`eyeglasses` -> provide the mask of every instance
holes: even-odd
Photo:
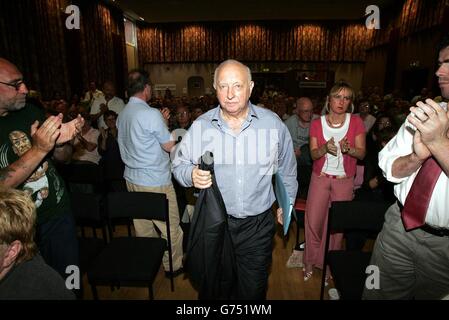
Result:
[[[188,112],[186,111],[182,111],[184,112],[180,112],[175,115],[178,116],[178,117],[188,115]]]
[[[0,83],[11,87],[14,87],[16,91],[19,91],[22,85],[23,84],[24,84],[23,80],[19,80],[12,83],[10,83],[2,82],[0,80]]]
[[[343,100],[348,101],[349,101],[353,98],[350,96],[334,95],[332,95],[333,98],[337,100],[345,99]]]

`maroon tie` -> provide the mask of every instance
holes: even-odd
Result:
[[[406,198],[402,212],[402,218],[406,231],[420,227],[425,224],[425,217],[433,190],[442,171],[437,162],[430,156],[423,164],[414,181]]]

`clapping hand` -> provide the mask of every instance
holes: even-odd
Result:
[[[347,141],[347,137],[345,137],[339,142],[342,153],[345,154],[349,152],[350,148],[350,144],[348,140]]]
[[[76,118],[69,122],[65,123],[62,124],[60,128],[60,134],[56,142],[58,144],[62,144],[66,142],[71,140],[81,132],[82,128],[84,125],[84,119],[80,116],[82,115],[78,115],[77,118]],[[61,115],[61,120],[62,118],[62,113]]]
[[[326,145],[326,152],[329,153],[334,156],[337,156],[337,145],[336,147],[334,139],[333,137],[327,141],[325,147]]]
[[[37,121],[34,122],[31,127],[31,134],[33,142],[33,147],[42,152],[47,153],[52,150],[55,144],[57,137],[60,136],[62,118],[62,114],[56,116],[51,116],[43,122],[43,123],[39,128],[39,122]]]
[[[170,110],[167,108],[165,107],[160,110],[160,111],[165,121],[168,122],[168,121],[170,117]]]
[[[107,111],[109,110],[106,104],[102,103],[101,105],[100,103],[100,110],[103,115],[106,111]]]
[[[107,137],[107,131],[102,127],[100,127],[100,133],[104,141]]]
[[[411,114],[407,118],[410,123],[415,126],[419,134],[417,138],[418,142],[422,142],[425,146],[438,145],[443,144],[445,140],[447,140],[449,125],[448,111],[444,109],[437,103],[430,99],[426,99],[424,103],[420,101],[416,105],[416,107],[410,107]]]

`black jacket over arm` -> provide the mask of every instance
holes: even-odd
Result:
[[[212,153],[206,153],[201,160],[200,169],[211,171],[213,181],[212,186],[206,189],[202,189],[197,200],[193,216],[187,251],[187,256],[185,265],[191,281],[193,285],[199,292],[199,299],[213,300],[214,299],[230,299],[235,275],[235,263],[232,243],[228,229],[226,208],[216,182],[213,169],[214,167]]]

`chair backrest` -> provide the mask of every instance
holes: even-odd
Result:
[[[74,192],[70,193],[73,215],[78,222],[80,220],[87,221],[85,220],[98,222],[103,220],[102,211],[102,196],[98,194],[81,193]]]
[[[126,217],[136,219],[145,219],[167,221],[168,219],[168,201],[165,194],[160,193],[142,192],[112,192],[107,194],[107,209],[109,218],[124,218]]]
[[[64,169],[67,180],[71,182],[75,183],[96,184],[94,185],[102,184],[104,179],[103,176],[103,171],[101,166],[93,164],[70,164]]]
[[[350,230],[350,229],[357,230],[364,230],[381,231],[384,221],[384,214],[391,204],[383,202],[363,201],[354,200],[352,201],[339,201],[333,202],[329,211],[329,215],[328,228],[330,232]]]
[[[334,232],[344,232],[350,230],[363,230],[379,232],[382,228],[384,221],[384,215],[388,208],[392,204],[385,202],[358,200],[351,201],[338,201],[332,202],[329,212],[328,222],[325,242],[323,270],[321,285],[320,299],[323,299],[324,293],[325,271],[329,263],[329,255],[333,252],[329,252],[330,234]],[[353,270],[353,278],[355,273],[364,275],[365,270],[359,270],[359,268],[364,268],[363,264],[369,262],[369,253],[367,258],[367,253],[361,252],[348,252],[347,256],[340,254],[339,258],[345,261],[357,261],[357,270]],[[334,281],[338,282],[337,275],[334,273]],[[357,288],[361,284],[357,283],[353,285]],[[349,271],[349,267],[345,271]]]
[[[93,193],[104,193],[105,186],[104,179],[103,170],[101,166],[93,164],[70,164],[65,166],[61,167],[60,171],[67,184],[68,189],[72,192]]]

